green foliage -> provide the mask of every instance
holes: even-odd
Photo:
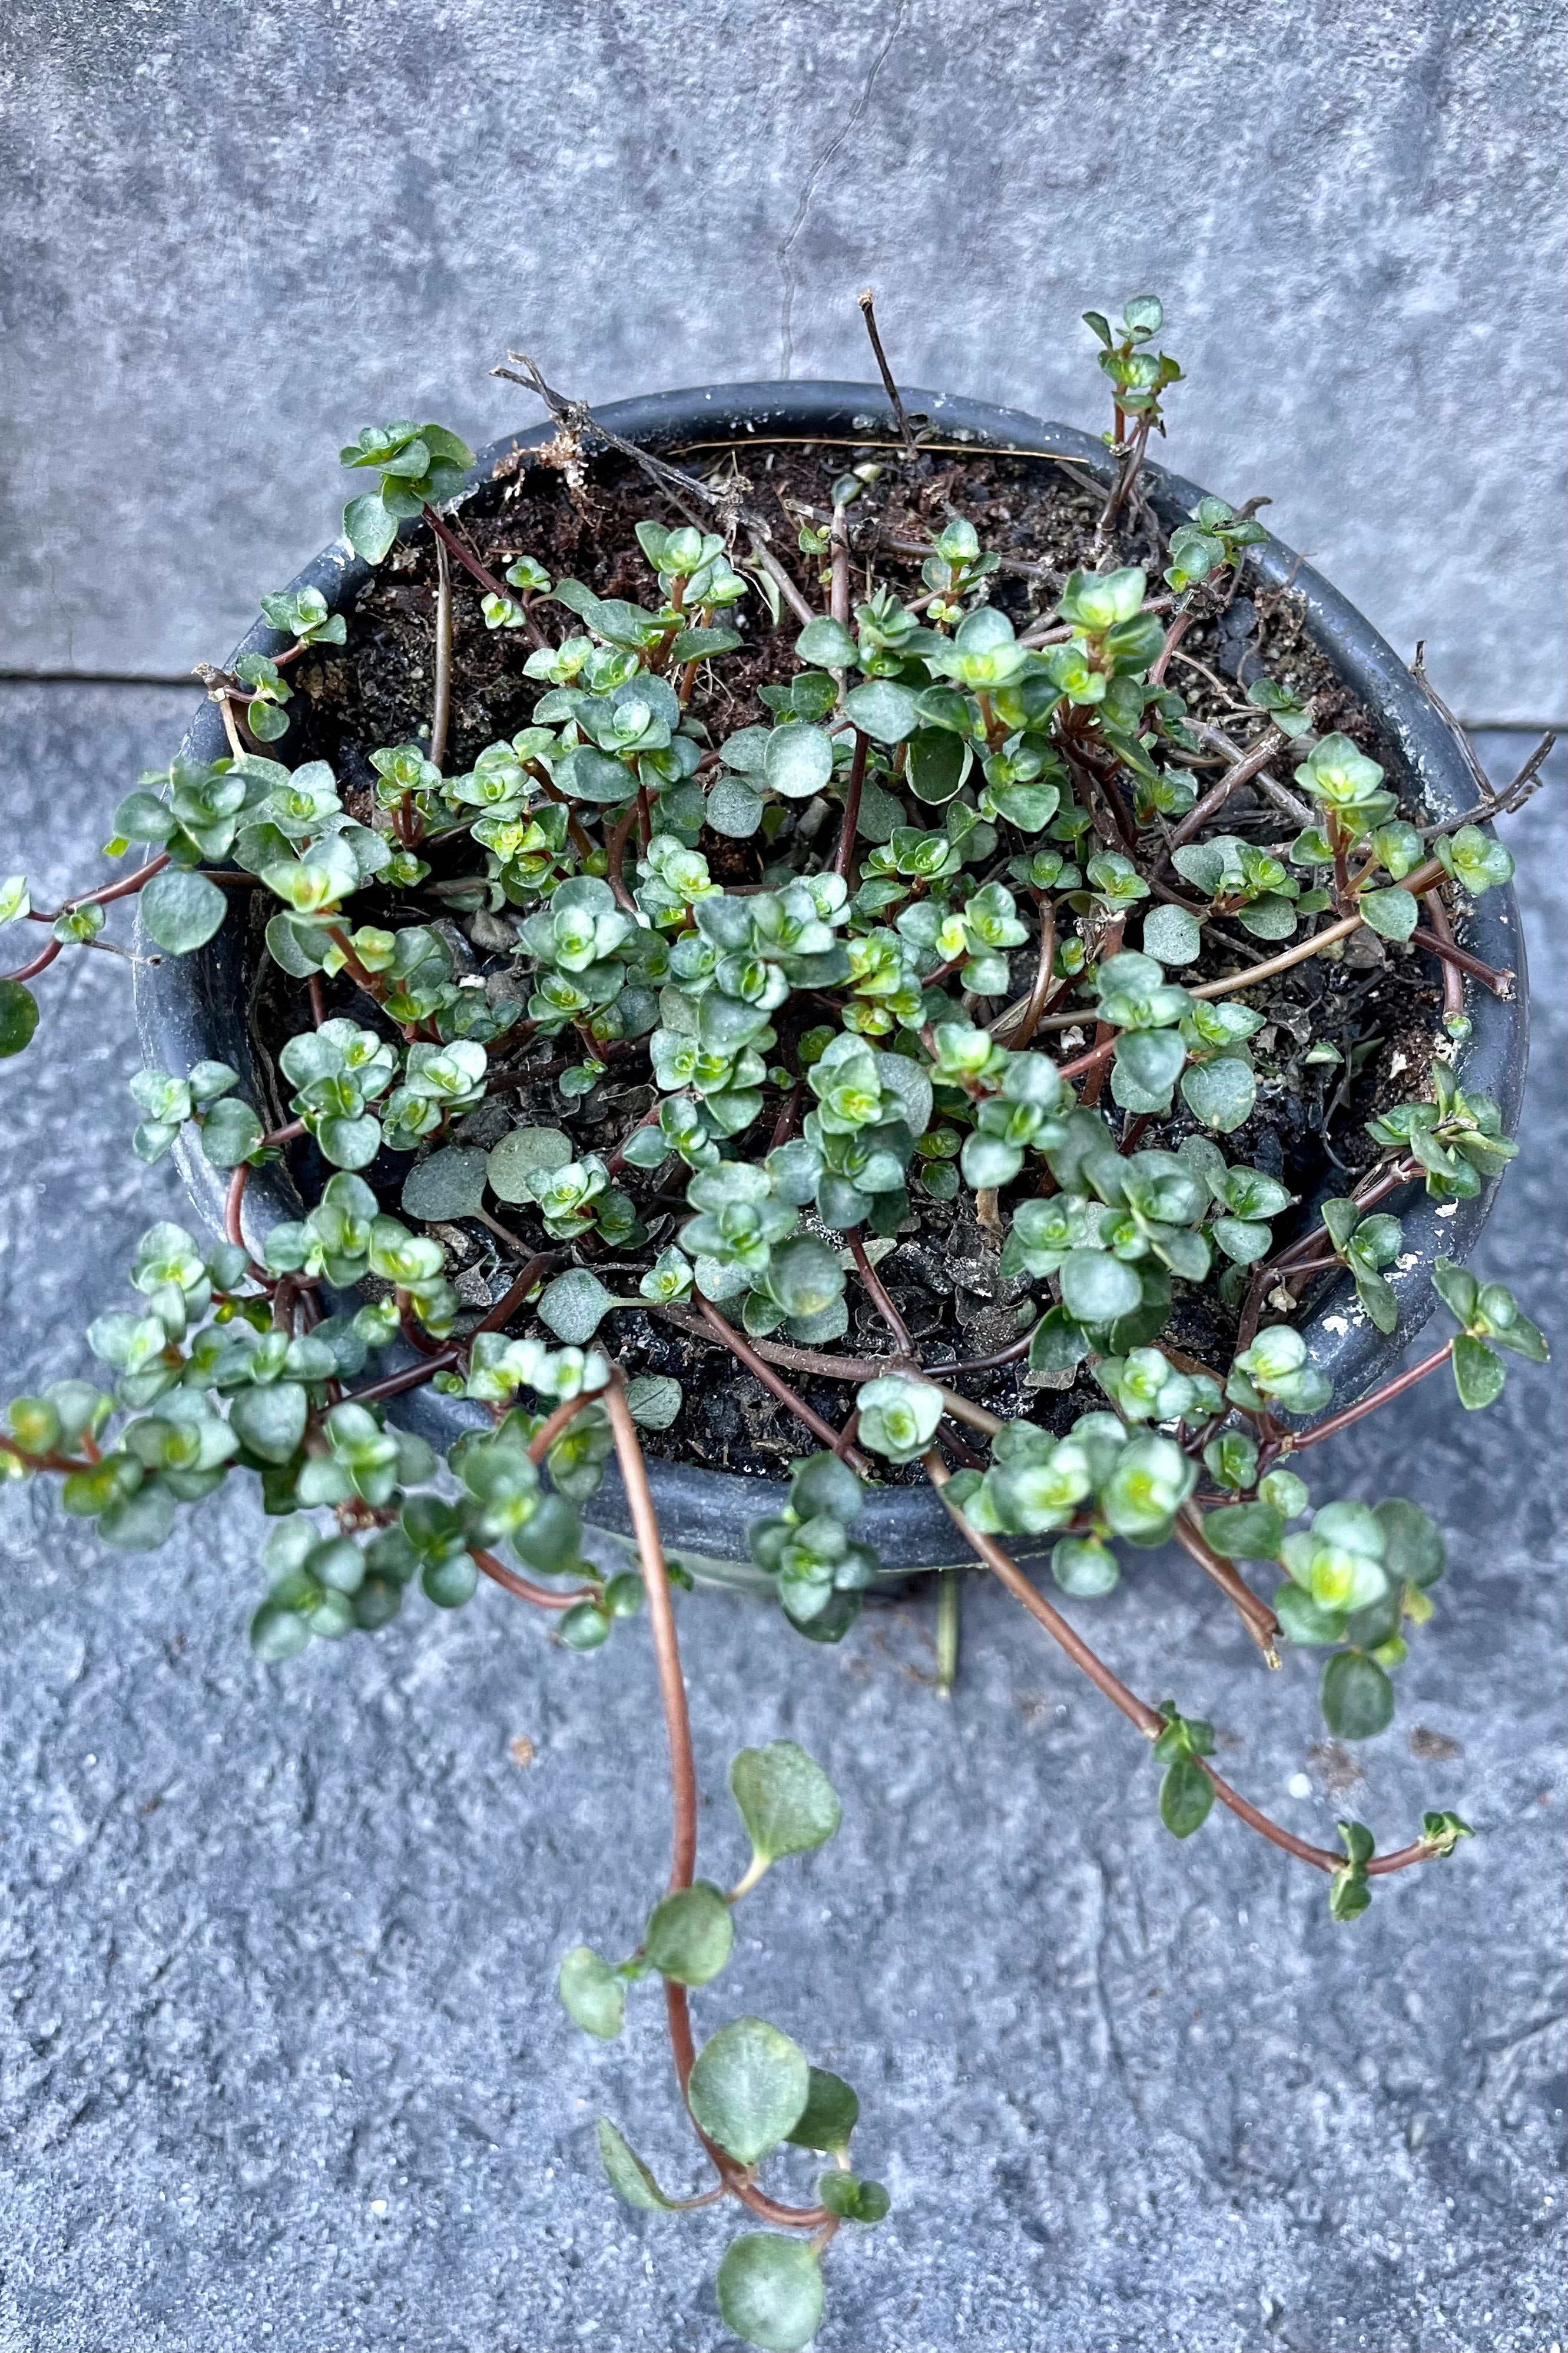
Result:
[[[1501,1134],[1501,1113],[1490,1098],[1465,1092],[1442,1061],[1432,1064],[1433,1101],[1400,1104],[1367,1122],[1367,1133],[1384,1148],[1408,1155],[1421,1166],[1428,1196],[1440,1200],[1471,1198],[1517,1155],[1518,1146]]]
[[[626,2204],[639,2211],[674,2211],[678,2202],[665,2196],[649,2169],[610,2120],[602,2118],[596,2122],[595,2131],[601,2162],[611,2187]]]
[[[914,1461],[931,1442],[942,1412],[942,1392],[932,1385],[899,1374],[878,1377],[862,1385],[857,1392],[860,1437],[866,1446],[895,1464]]]
[[[1201,1828],[1211,1810],[1215,1795],[1213,1779],[1199,1760],[1213,1755],[1215,1744],[1212,1725],[1200,1719],[1184,1719],[1168,1701],[1158,1711],[1163,1724],[1152,1748],[1155,1760],[1165,1767],[1158,1802],[1163,1821],[1174,1837],[1184,1839]]]
[[[1518,1306],[1510,1290],[1502,1284],[1483,1283],[1454,1261],[1440,1258],[1434,1266],[1433,1281],[1440,1297],[1461,1327],[1453,1343],[1452,1361],[1456,1388],[1462,1407],[1478,1410],[1494,1402],[1505,1384],[1506,1367],[1496,1351],[1500,1347],[1517,1353],[1534,1364],[1547,1361],[1549,1351],[1544,1334]]]
[[[1489,889],[1505,885],[1512,879],[1515,869],[1510,852],[1488,833],[1474,826],[1462,826],[1450,835],[1439,834],[1433,842],[1433,851],[1448,874],[1474,899]]]
[[[620,2034],[625,2021],[626,1992],[624,1980],[589,1947],[581,1946],[572,1948],[563,1958],[557,1979],[557,1990],[562,2002],[574,2022],[600,2040],[614,2040]]]
[[[1156,354],[1148,348],[1163,325],[1163,306],[1157,296],[1143,295],[1131,298],[1124,306],[1120,325],[1114,328],[1102,312],[1087,311],[1082,316],[1102,347],[1097,355],[1100,368],[1110,377],[1119,414],[1142,418],[1164,432],[1161,396],[1169,385],[1181,379],[1182,371],[1177,363],[1163,352]]]
[[[373,470],[378,477],[375,490],[352,499],[343,513],[343,533],[353,551],[370,564],[379,564],[390,550],[401,522],[418,514],[425,506],[450,499],[460,488],[475,455],[458,437],[440,426],[401,420],[386,426],[363,427],[354,443],[340,451],[340,461],[345,468]]]
[[[731,1788],[753,1848],[753,1865],[767,1865],[782,1857],[812,1851],[835,1834],[842,1820],[838,1800],[828,1778],[813,1760],[793,1742],[779,1740],[763,1748],[742,1750],[732,1762],[730,1776]],[[821,1463],[833,1463],[835,1457],[817,1457]]]
[[[1398,1300],[1392,1284],[1382,1271],[1398,1259],[1404,1236],[1399,1219],[1384,1213],[1363,1216],[1352,1199],[1336,1198],[1322,1204],[1321,1216],[1338,1256],[1353,1276],[1357,1295],[1370,1320],[1384,1334],[1393,1334],[1398,1322]]]
[[[676,1982],[689,1987],[705,1985],[721,1971],[729,1958],[733,1936],[730,1909],[722,1892],[706,1881],[668,1894],[652,1910],[645,1934],[644,1946],[648,1965]]]
[[[823,2152],[840,2153],[847,2150],[859,2114],[859,2103],[852,2088],[835,2073],[813,2066],[809,2070],[806,2105],[784,2137],[787,2142]]]
[[[1331,1401],[1331,1384],[1327,1377],[1309,1363],[1305,1340],[1291,1325],[1267,1326],[1248,1347],[1236,1356],[1225,1392],[1231,1402],[1249,1411],[1259,1411],[1266,1403],[1293,1414],[1305,1415],[1320,1411]]]
[[[0,1060],[14,1056],[24,1050],[30,1042],[37,1026],[39,1011],[36,997],[26,985],[8,978],[0,978]]]
[[[851,1533],[862,1509],[864,1492],[858,1476],[834,1454],[822,1453],[797,1461],[792,1469],[789,1501],[781,1514],[753,1522],[747,1534],[752,1557],[776,1580],[779,1602],[790,1622],[811,1640],[832,1642],[841,1640],[860,1611],[864,1591],[881,1571],[878,1554]],[[747,1807],[755,1804],[763,1820],[765,1810],[764,1789],[785,1787],[794,1769],[790,1758],[774,1755],[791,1745],[774,1743],[766,1751],[746,1751],[741,1786],[731,1783],[749,1829],[757,1836]],[[812,1773],[800,1775],[795,1802],[809,1810]],[[818,1791],[816,1811],[823,1814],[827,1799]]]
[[[804,2053],[787,2035],[762,2020],[748,2015],[720,2028],[699,2051],[689,2084],[689,2104],[698,2126],[739,2163],[753,2165],[778,2145],[804,2113],[809,2088],[809,2067]]]
[[[944,1494],[971,1535],[1049,1559],[1054,1588],[1078,1606],[1115,1588],[1123,1553],[1205,1539],[1205,1563],[1279,1562],[1275,1610],[1285,1641],[1318,1650],[1328,1729],[1361,1740],[1390,1723],[1397,1671],[1446,1567],[1441,1535],[1409,1498],[1314,1500],[1289,1463],[1332,1390],[1292,1322],[1276,1233],[1294,1195],[1234,1142],[1313,1062],[1355,1076],[1373,1040],[1297,1034],[1231,958],[1237,930],[1308,965],[1322,919],[1354,911],[1396,950],[1417,926],[1426,818],[1349,733],[1314,737],[1310,706],[1271,678],[1247,687],[1243,755],[1288,741],[1311,821],[1286,846],[1241,795],[1166,852],[1221,756],[1159,668],[1173,610],[1205,620],[1232,599],[1261,526],[1207,498],[1147,557],[1142,455],[1180,369],[1160,348],[1162,305],[1141,295],[1112,322],[1087,312],[1116,402],[1113,488],[1092,562],[1026,586],[953,503],[919,550],[920,590],[889,580],[879,461],[831,474],[798,539],[826,595],[836,569],[826,509],[854,512],[853,602],[787,638],[748,638],[752,586],[780,621],[777,585],[731,529],[647,519],[595,578],[640,588],[634,603],[516,553],[479,609],[523,702],[524,724],[447,766],[416,697],[353,770],[282,756],[316,690],[310,656],[348,643],[347,621],[312,587],[262,599],[275,650],[240,656],[226,683],[256,750],[142,775],[115,809],[111,857],[144,842],[156,853],[128,891],[150,954],[195,955],[234,906],[256,909],[270,960],[261,1002],[289,1008],[274,1063],[253,1082],[216,1061],[133,1080],[138,1156],[195,1149],[252,1233],[247,1175],[285,1151],[309,1206],[242,1247],[155,1226],[135,1253],[129,1296],[86,1334],[106,1386],[65,1377],[11,1401],[0,1424],[0,1473],[59,1478],[62,1507],[114,1547],[146,1551],[237,1472],[255,1481],[269,1520],[249,1639],[263,1665],[393,1622],[411,1592],[451,1610],[490,1579],[550,1602],[559,1651],[594,1652],[647,1608],[662,1655],[668,1627],[655,1563],[606,1575],[584,1558],[584,1522],[614,1447],[610,1381],[644,1432],[680,1424],[682,1379],[615,1372],[600,1335],[713,1311],[852,1431],[792,1467],[787,1501],[747,1537],[790,1625],[823,1643],[844,1638],[883,1565],[865,1535],[867,1490],[940,1448],[963,1461]],[[752,1853],[734,1889],[699,1878],[654,1904],[637,1951],[617,1965],[580,1945],[561,1964],[561,2000],[585,2031],[612,2040],[642,1978],[700,1990],[730,1959],[733,1906],[777,1860],[821,1846],[841,1818],[826,1775],[788,1740],[739,1754],[730,1779]],[[888,2192],[847,2168],[857,2098],[774,2027],[743,2017],[708,2035],[690,2075],[691,2115],[731,2165],[752,2169],[784,2141],[836,2155],[818,2193],[835,2220],[877,2222]],[[1417,1175],[1440,1208],[1481,1195],[1516,1150],[1445,1042],[1426,1100],[1385,1107],[1367,1124],[1384,1179]],[[442,427],[369,427],[342,456],[369,484],[344,512],[350,546],[373,565],[461,495],[473,453]],[[984,1390],[944,1393],[899,1325],[912,1265],[931,1246],[968,1267],[978,1246],[1000,1326]],[[815,2248],[749,2232],[724,2255],[718,2289],[725,2325],[761,2348],[805,2346],[823,2310]],[[1546,1343],[1507,1289],[1437,1261],[1461,1405],[1495,1398],[1510,1352],[1539,1364]],[[1335,1256],[1380,1332],[1397,1331],[1400,1220],[1344,1196],[1322,1202],[1309,1271]],[[1153,1742],[1165,1827],[1189,1838],[1213,1809],[1211,1726],[1164,1705]],[[115,900],[92,891],[44,913],[21,873],[0,884],[0,923],[40,923],[39,947],[103,949]],[[445,1461],[385,1418],[416,1352],[442,1392],[478,1410]],[[1470,899],[1510,880],[1509,853],[1468,824],[1434,834],[1430,855]],[[639,2211],[677,2207],[614,2125],[598,2141],[611,2187]],[[1348,1822],[1330,1908],[1349,1920],[1370,1900],[1371,1833]],[[0,1056],[32,1041],[38,1005],[23,979],[0,978]],[[1447,1855],[1469,1831],[1456,1815],[1426,1815],[1422,1852]],[[484,1309],[530,1261],[529,1298],[495,1331]],[[1060,1431],[1033,1395],[1077,1384]],[[1221,1355],[1244,1308],[1248,1345]]]
[[[731,2242],[719,2266],[717,2287],[720,2313],[727,2329],[765,2353],[800,2353],[818,2330],[826,2296],[818,2260],[811,2247],[773,2233],[748,2232]]]

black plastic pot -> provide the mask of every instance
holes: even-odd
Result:
[[[1474,806],[1477,786],[1458,744],[1404,663],[1363,617],[1288,547],[1273,537],[1248,552],[1255,571],[1271,586],[1289,582],[1303,599],[1309,633],[1381,727],[1383,758],[1435,819]],[[887,444],[893,417],[881,387],[844,382],[740,384],[658,395],[612,405],[599,413],[619,435],[654,449],[805,438]],[[1337,1404],[1352,1402],[1383,1377],[1435,1306],[1432,1260],[1469,1255],[1489,1208],[1496,1183],[1445,1217],[1421,1194],[1388,1204],[1404,1214],[1406,1248],[1416,1261],[1394,1279],[1401,1304],[1397,1331],[1387,1337],[1345,1310],[1349,1279],[1318,1303],[1303,1327],[1312,1360],[1333,1377]],[[232,921],[202,953],[137,969],[135,1002],[146,1060],[177,1073],[209,1057],[250,1075],[256,1060],[247,1025],[244,926]],[[1492,891],[1464,923],[1464,944],[1491,965],[1511,967],[1519,977],[1511,1002],[1471,987],[1473,1029],[1457,1065],[1464,1083],[1499,1102],[1506,1131],[1513,1132],[1522,1092],[1528,1034],[1523,941],[1512,891]],[[784,1484],[653,1458],[648,1466],[666,1541],[674,1551],[719,1562],[744,1559],[747,1525],[782,1504]],[[1066,457],[1103,480],[1109,464],[1103,444],[1068,427],[1048,424],[1013,409],[910,389],[908,404],[929,414],[937,443]],[[868,1498],[863,1527],[890,1569],[908,1570],[950,1563],[958,1555],[950,1524],[931,1490],[921,1487],[883,1490]],[[442,1448],[482,1416],[476,1408],[421,1388],[394,1401],[391,1412]],[[369,568],[338,540],[290,584],[321,589],[332,607],[351,609]],[[258,1170],[247,1189],[247,1225],[256,1235],[301,1209],[286,1167]],[[180,1146],[180,1167],[205,1220],[221,1230],[223,1183],[197,1151]],[[1185,517],[1204,494],[1196,485],[1151,466],[1149,493],[1168,525]],[[218,712],[208,704],[188,732],[181,750],[190,759],[213,760],[226,749]],[[620,1535],[630,1532],[625,1496],[613,1466],[592,1508],[595,1524]],[[498,462],[552,437],[550,424],[491,445],[474,469],[473,487],[489,480]],[[285,641],[258,623],[237,650],[275,653]]]

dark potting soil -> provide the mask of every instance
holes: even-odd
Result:
[[[1223,1139],[1227,1158],[1266,1169],[1307,1204],[1327,1181],[1345,1191],[1377,1155],[1363,1123],[1381,1108],[1425,1092],[1441,1005],[1441,984],[1424,958],[1362,930],[1338,963],[1312,956],[1268,982],[1249,999],[1267,1019],[1251,1042],[1259,1093],[1249,1122]],[[1003,565],[992,597],[1021,630],[1052,606],[1068,570],[1089,565],[1100,494],[1051,459],[931,452],[889,461],[848,511],[858,596],[868,578],[916,596],[922,551],[950,514],[965,515]],[[426,533],[395,551],[357,596],[345,644],[300,659],[284,756],[330,760],[354,815],[370,819],[373,749],[426,737],[433,680],[434,543]],[[525,554],[607,596],[647,603],[658,591],[632,527],[646,516],[668,525],[687,518],[631,461],[613,456],[565,470],[550,452],[528,452],[467,503],[456,526],[492,573]],[[999,1277],[999,1236],[976,1221],[972,1193],[941,1204],[918,1188],[896,1241],[870,1244],[879,1273],[928,1364],[959,1364],[1001,1352],[1025,1329],[1032,1285]],[[1317,732],[1342,731],[1384,764],[1394,787],[1408,786],[1394,750],[1305,632],[1302,601],[1286,589],[1251,595],[1243,591],[1189,631],[1167,677],[1194,718],[1229,732],[1258,723],[1244,689],[1264,673],[1314,702]],[[792,1415],[724,1350],[650,1311],[616,1315],[614,1348],[629,1371],[671,1375],[682,1384],[682,1408],[668,1431],[644,1433],[648,1451],[732,1472],[777,1476],[815,1443]],[[608,1073],[585,1099],[563,1103],[554,1080],[579,1055],[552,1040],[491,1057],[519,1082],[455,1124],[448,1141],[491,1147],[515,1124],[563,1127],[582,1152],[610,1153],[655,1100],[641,1044],[610,1048]],[[527,724],[544,683],[524,676],[525,633],[485,629],[478,585],[455,563],[449,774]],[[744,461],[747,502],[778,520],[775,547],[816,604],[815,560],[794,554],[799,522],[826,520],[832,480],[864,452],[840,445],[749,442],[739,451],[692,450],[679,461],[718,480]],[[798,623],[786,608],[777,628],[756,595],[746,601],[748,645],[700,674],[691,709],[718,740],[768,717],[756,689],[793,675]],[[530,1210],[510,1206],[495,1219],[437,1225],[457,1287],[475,1320],[547,1239]],[[1062,1428],[1104,1398],[1082,1366],[1066,1389],[1035,1386],[1017,1363],[942,1377],[990,1410]],[[310,1018],[304,990],[265,955],[260,905],[253,907],[253,1034],[277,1124],[288,1119],[275,1055]],[[1237,1316],[1210,1289],[1177,1284],[1169,1342],[1223,1374],[1233,1353]],[[458,966],[508,996],[513,942],[504,917],[437,917]],[[683,1222],[685,1170],[621,1175],[652,1238],[637,1271]],[[1200,960],[1183,978],[1219,978],[1275,952],[1228,924],[1209,923]],[[1276,845],[1293,828],[1265,796],[1237,792],[1210,828]],[[732,886],[760,879],[763,845],[705,834],[700,845],[716,879]],[[873,1357],[891,1345],[876,1312],[852,1284],[849,1332],[823,1354]],[[1099,562],[1141,563],[1155,581],[1167,558],[1146,511]],[[846,1382],[787,1369],[796,1391],[837,1426],[850,1395]],[[342,976],[327,984],[328,1008],[384,1029],[380,1010]],[[363,1174],[395,1213],[410,1160],[387,1152]],[[290,1165],[307,1201],[331,1173],[308,1139],[290,1148]],[[1175,1113],[1143,1129],[1142,1145],[1173,1148],[1197,1127],[1178,1100]],[[431,904],[402,893],[371,907],[369,920],[430,923]],[[614,1287],[617,1266],[634,1290],[637,1273],[595,1242],[577,1253]],[[1014,995],[1026,994],[1035,973],[1032,945],[1013,960]],[[1071,1052],[1094,1037],[1087,1016],[1081,1036],[1058,1030],[1049,1042]],[[468,844],[437,873],[471,871],[478,855]],[[1275,1221],[1277,1242],[1291,1240],[1305,1206]],[[1308,1065],[1307,1048],[1327,1040],[1342,1060]],[[510,1328],[552,1337],[525,1314]]]

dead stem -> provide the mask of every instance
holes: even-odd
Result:
[[[452,653],[452,605],[449,565],[445,541],[437,535],[435,542],[437,574],[434,653],[434,688],[428,757],[438,770],[444,767],[449,721]]]
[[[1233,762],[1208,793],[1203,796],[1170,834],[1161,863],[1168,862],[1170,852],[1189,841],[1237,788],[1251,782],[1286,744],[1287,739],[1278,728],[1270,726],[1249,750]]]
[[[1363,924],[1360,914],[1352,913],[1249,970],[1222,979],[1192,987],[1187,993],[1197,998],[1212,999],[1256,986],[1320,953],[1324,946],[1350,935]],[[1444,871],[1438,861],[1432,859],[1405,879],[1401,887],[1415,896],[1421,897],[1443,879]]]
[[[906,458],[913,459],[917,453],[915,438],[897,385],[885,354],[875,316],[873,290],[869,286],[860,292],[858,299],[886,391],[895,414]]]
[[[1036,977],[1029,997],[1024,1001],[1021,1017],[1013,1029],[1010,1041],[1013,1051],[1022,1051],[1037,1032],[1051,990],[1056,941],[1054,912],[1041,893],[1037,900],[1040,926]],[[999,1036],[1016,1008],[1009,1008],[990,1025],[994,1036]]]

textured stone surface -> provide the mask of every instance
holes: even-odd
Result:
[[[822,2348],[904,2353],[968,2349],[1538,2353],[1564,2338],[1562,2286],[1562,1373],[1517,1369],[1492,1413],[1465,1419],[1434,1382],[1326,1450],[1321,1476],[1361,1495],[1407,1488],[1446,1520],[1453,1567],[1402,1681],[1395,1731],[1357,1753],[1343,1791],[1301,1660],[1271,1682],[1180,1556],[1138,1556],[1120,1594],[1085,1617],[1132,1686],[1213,1716],[1235,1779],[1295,1829],[1321,1840],[1347,1805],[1394,1843],[1431,1803],[1460,1810],[1482,1834],[1453,1862],[1387,1884],[1354,1929],[1330,1923],[1321,1884],[1220,1818],[1180,1849],[1159,1828],[1146,1753],[1000,1593],[976,1582],[965,1598],[963,1680],[950,1706],[932,1696],[930,1601],[874,1610],[838,1651],[811,1649],[761,1607],[711,1594],[681,1604],[705,1802],[702,1866],[722,1878],[743,1859],[723,1768],[743,1740],[795,1736],[833,1771],[847,1817],[832,1848],[776,1872],[747,1906],[723,1991],[696,1997],[700,2023],[761,2010],[858,2085],[863,2162],[894,2190],[890,2222],[835,2249]],[[219,1498],[156,1556],[101,1554],[39,1493],[9,1492],[0,1508],[0,2339],[35,2353],[295,2353],[725,2347],[710,2285],[726,2221],[632,2217],[597,2179],[591,2121],[608,2111],[678,2190],[698,2178],[673,2103],[655,1998],[645,1990],[623,2043],[595,2047],[567,2026],[548,1989],[561,1949],[582,1936],[625,1950],[664,1866],[668,1819],[650,1660],[639,1628],[587,1661],[553,1651],[531,1616],[490,1593],[450,1618],[416,1605],[391,1630],[268,1672],[245,1649],[258,1516]],[[0,1208],[8,1388],[41,1377],[107,1295],[142,1225],[182,1206],[174,1176],[130,1161],[125,975],[85,953],[48,976],[57,1060],[7,1065]],[[0,690],[0,786],[44,888],[63,886],[116,792],[180,733],[179,695]],[[1562,761],[1516,838],[1535,966],[1536,1063],[1521,1164],[1487,1235],[1480,1264],[1516,1283],[1562,1345]]]
[[[273,588],[336,529],[335,446],[374,417],[434,411],[481,442],[536,412],[485,373],[510,342],[540,353],[553,380],[593,399],[727,378],[871,375],[853,295],[870,279],[902,377],[1099,427],[1107,418],[1080,311],[1155,287],[1192,381],[1173,398],[1176,465],[1231,498],[1271,491],[1270,518],[1405,650],[1425,634],[1439,685],[1474,716],[1548,717],[1559,707],[1562,107],[1559,13],[1545,0],[1313,0],[1302,8],[1254,0],[837,0],[580,6],[572,0],[13,0],[0,32],[0,356],[13,429],[0,494],[7,663],[174,672],[225,653]],[[1489,570],[1507,594],[1475,596]]]

